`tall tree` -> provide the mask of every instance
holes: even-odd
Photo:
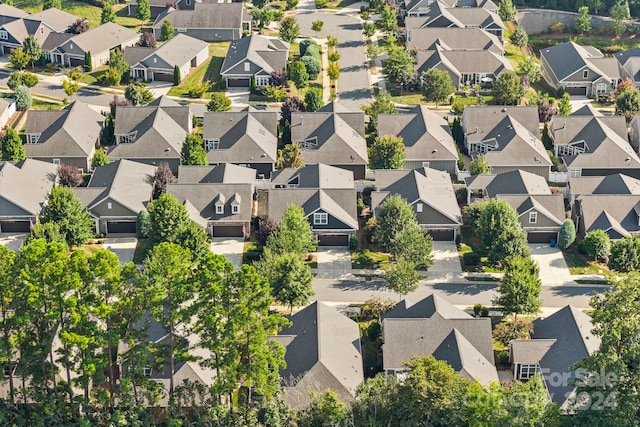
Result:
[[[518,314],[536,314],[541,305],[540,293],[541,291],[541,281],[539,275],[539,268],[536,262],[529,257],[513,257],[508,260],[505,267],[504,277],[497,290],[498,296],[493,302],[496,305],[502,307],[504,312],[512,314],[516,320]]]
[[[448,72],[435,68],[431,68],[430,70],[422,74],[422,90],[425,100],[429,102],[435,102],[437,109],[438,102],[442,102],[450,95],[455,92],[455,88],[451,82],[451,78]]]
[[[498,6],[498,13],[500,17],[503,21],[513,21],[515,18],[517,10],[512,1],[513,0],[501,0]]]
[[[16,330],[15,325],[16,318],[14,312],[13,302],[18,290],[16,287],[17,281],[14,272],[15,253],[5,246],[0,246],[0,360],[5,361],[5,364],[9,366],[9,400],[12,406],[15,404],[15,386],[14,382],[15,350],[13,339]]]
[[[613,25],[612,24],[616,37],[620,37],[627,31],[628,27],[628,20],[630,19],[629,8],[629,4],[624,0],[620,0],[615,3],[611,8],[610,13],[611,18],[614,20]]]
[[[367,125],[367,132],[374,134],[377,134],[378,126],[378,116],[381,114],[397,114],[397,109],[389,93],[385,91],[381,91],[376,95],[374,96],[374,100],[367,105],[360,106],[361,108],[368,117],[369,115],[369,121]]]
[[[112,22],[110,23],[115,23],[116,17],[112,4],[110,1],[105,1],[102,6],[101,17],[101,25],[107,23]]]
[[[268,280],[271,288],[274,300],[284,305],[289,306],[291,313],[294,306],[303,306],[309,303],[309,297],[315,293],[312,290],[313,278],[310,267],[301,259],[300,254],[293,253],[273,254],[270,249],[265,249],[262,257],[256,266],[257,271]]]
[[[305,66],[301,61],[295,61],[290,63],[288,69],[288,73],[290,78],[294,83],[297,89],[303,88],[308,86],[309,75]]]
[[[495,102],[500,105],[519,105],[520,101],[524,94],[524,90],[518,76],[512,71],[504,71],[497,79],[493,87],[493,94]]]
[[[44,53],[42,48],[38,42],[33,35],[29,35],[23,42],[23,48],[26,54],[29,56],[32,69],[35,63],[35,62],[39,61],[43,54]]]
[[[160,40],[162,41],[166,41],[174,37],[174,29],[172,24],[170,20],[165,20],[162,25],[161,28],[161,33]]]
[[[522,59],[518,64],[517,74],[525,78],[529,84],[535,83],[539,81],[541,77],[541,62],[536,58],[532,56]]]
[[[385,4],[380,14],[380,18],[378,22],[378,26],[388,35],[393,34],[396,29],[398,25],[395,10],[391,9],[388,4]]]
[[[181,156],[181,163],[184,165],[208,165],[207,155],[204,149],[202,138],[197,134],[188,134],[182,147]]]
[[[594,230],[587,233],[581,243],[587,255],[594,257],[595,262],[600,258],[609,256],[611,249],[611,243],[609,235],[603,230]]]
[[[324,106],[322,89],[316,88],[309,88],[305,94],[305,110],[310,112],[314,112],[318,110]]]
[[[305,215],[304,210],[300,207],[292,204],[287,207],[278,227],[269,237],[267,241],[266,247],[275,255],[287,253],[295,253],[301,258],[305,256],[316,249],[316,245],[314,241],[311,226]]]
[[[616,98],[616,111],[624,116],[629,121],[638,113],[640,112],[640,91],[636,89],[632,89],[630,90],[626,90],[619,94]]]
[[[372,170],[379,169],[403,169],[405,164],[405,147],[401,136],[397,137],[389,135],[386,135],[376,138],[374,142],[369,149],[369,166]]]
[[[470,162],[469,168],[471,175],[488,174],[490,169],[486,161],[484,154],[478,154],[475,159]]]
[[[578,9],[579,16],[576,20],[575,27],[577,32],[578,30],[582,36],[584,33],[588,33],[591,29],[591,17],[589,14],[589,6],[580,6]]]
[[[619,272],[626,272],[624,273],[640,270],[640,238],[636,235],[632,235],[612,243],[611,252],[609,263],[609,268]]]
[[[167,185],[172,182],[173,182],[174,178],[172,171],[167,163],[161,163],[156,169],[153,180],[153,189],[152,198],[156,199],[166,192]]]
[[[126,88],[124,94],[125,98],[130,101],[132,105],[143,105],[147,104],[153,100],[153,94],[148,90],[144,84],[140,84],[130,83]]]
[[[292,16],[287,16],[281,20],[280,25],[279,35],[281,39],[287,42],[292,43],[298,37],[300,32],[300,28],[296,19]]]
[[[348,405],[342,401],[335,391],[327,390],[322,393],[317,393],[311,392],[309,406],[303,411],[299,420],[299,427],[328,426],[345,427],[351,425],[351,412]]]
[[[391,195],[382,203],[378,209],[373,239],[383,250],[390,251],[396,238],[405,229],[417,223],[416,215],[412,207],[399,195]]]
[[[414,76],[414,68],[415,58],[404,48],[395,46],[389,53],[388,57],[383,66],[383,71],[390,83],[394,85],[407,84]]]
[[[510,38],[511,43],[519,48],[523,48],[527,45],[528,41],[528,36],[525,29],[521,26],[517,26],[512,34]]]
[[[4,133],[0,139],[2,159],[4,161],[18,161],[26,159],[26,152],[19,134],[11,127],[6,127]]]
[[[283,168],[299,168],[303,166],[304,162],[301,151],[299,143],[290,143],[285,145],[283,149],[279,150],[278,151],[277,167],[280,169]]]
[[[27,66],[31,59],[29,55],[26,53],[22,47],[18,47],[20,48],[12,49],[9,55],[9,59],[11,66],[20,70],[24,69]]]
[[[98,167],[103,166],[109,163],[109,160],[105,150],[104,147],[102,147],[95,151],[93,158],[92,156],[91,165],[93,169],[94,169]]]
[[[43,5],[43,9],[45,10],[51,8],[56,8],[60,10],[62,9],[62,5],[61,0],[45,0]]]
[[[558,114],[561,116],[567,116],[571,114],[572,110],[571,100],[569,94],[565,92],[562,96],[558,104]]]
[[[135,17],[140,20],[142,21],[146,21],[150,19],[151,15],[150,6],[149,0],[138,0],[136,8]]]
[[[388,289],[397,293],[402,297],[416,290],[421,277],[415,270],[415,265],[412,261],[402,258],[394,263],[384,274],[385,285]]]
[[[164,242],[179,243],[181,235],[189,224],[190,220],[189,215],[184,205],[177,200],[174,196],[164,193],[150,203],[148,207],[148,211],[150,216],[151,229],[149,231],[149,237],[157,244]]]
[[[84,207],[71,188],[60,186],[56,186],[51,191],[48,197],[47,203],[44,208],[40,217],[40,222],[53,222],[58,224],[61,232],[65,235],[65,240],[69,246],[79,245],[85,243],[93,237],[95,230],[95,225],[89,214]]]
[[[572,219],[566,219],[563,223],[560,230],[558,238],[558,246],[562,249],[566,249],[574,243],[576,236],[576,229]]]

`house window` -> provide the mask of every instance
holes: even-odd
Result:
[[[587,70],[583,70],[583,78],[586,79],[589,77],[589,71]]]
[[[73,43],[70,44],[70,49],[72,50],[74,47]]]
[[[187,29],[185,28],[179,28],[178,27],[177,32],[181,32],[183,33],[187,31]]]
[[[110,211],[112,208],[112,203],[110,202],[107,203],[107,207]]]
[[[269,85],[270,81],[270,77],[268,76],[256,76],[256,86],[265,86]]]
[[[423,204],[421,203],[417,203],[416,206],[416,211],[419,213],[423,212]]]
[[[606,93],[607,89],[607,87],[606,83],[598,83],[596,87],[596,91],[598,94],[602,94]]]
[[[53,164],[56,165],[60,165],[60,159],[53,159]]]
[[[520,369],[518,377],[519,380],[527,380],[533,377],[535,374],[540,372],[540,368],[538,364],[522,364],[521,366],[520,364]]]
[[[8,38],[8,32],[5,30],[0,30],[0,39],[3,40],[7,40]]]
[[[530,212],[529,215],[529,222],[530,224],[534,224],[537,223],[537,212]]]
[[[154,57],[153,60],[154,64],[157,63],[157,58]]]
[[[244,70],[245,72],[249,72],[250,70],[250,64],[249,62],[245,62],[244,65]]]
[[[430,166],[430,162],[422,162],[422,167],[427,168],[431,167]]]
[[[301,148],[307,148],[305,149],[313,148],[317,148],[318,144],[317,139],[317,137],[312,137],[305,140],[300,143]]]
[[[143,369],[143,375],[146,377],[150,377],[152,372],[152,368],[148,366],[145,366]]]
[[[216,214],[224,214],[224,205],[223,205],[219,204],[221,205],[216,205]]]
[[[314,219],[313,221],[314,225],[327,225],[328,223],[328,214],[326,213],[315,213],[314,215]]]
[[[570,169],[570,177],[581,177],[581,169]]]
[[[137,131],[135,131],[126,135],[120,135],[118,138],[120,143],[126,143],[124,144],[132,143],[134,142],[137,136]]]
[[[15,377],[20,375],[16,375],[16,371],[17,363],[14,361],[8,361],[3,364],[3,375],[6,377],[12,376]]]
[[[287,183],[287,187],[290,188],[298,188],[299,184],[299,176],[295,176],[294,178],[290,179]]]
[[[216,138],[212,139],[208,139],[204,141],[205,149],[208,153],[210,151],[219,149],[219,138]]]
[[[191,5],[191,0],[186,0],[186,5],[189,6]]]
[[[30,134],[28,139],[28,143],[33,144],[34,144],[38,143],[39,137],[40,139],[40,134]]]
[[[239,212],[239,205],[232,205],[232,214],[238,214]]]

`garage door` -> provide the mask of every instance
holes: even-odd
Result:
[[[4,222],[0,223],[1,232],[30,232],[30,221],[16,221],[14,222]]]
[[[568,87],[570,88],[565,88],[565,92],[571,95],[580,95],[585,96],[586,94],[586,87]]]
[[[214,237],[243,237],[243,226],[214,226],[213,233]]]
[[[454,231],[452,230],[429,230],[429,233],[432,237],[434,241],[453,241],[454,239]]]
[[[70,63],[71,67],[84,66],[84,59],[82,59],[70,58]]]
[[[173,74],[169,74],[154,72],[154,76],[153,76],[155,81],[159,81],[172,82],[174,81],[174,77]]]
[[[349,236],[347,235],[318,235],[318,246],[348,246]]]
[[[531,232],[527,234],[527,239],[529,243],[549,243],[551,239],[555,239],[557,242],[557,233],[549,232],[543,232],[537,233]]]
[[[136,233],[136,222],[107,222],[107,234],[125,234],[123,233],[129,234]]]
[[[228,87],[250,87],[250,79],[228,79]]]

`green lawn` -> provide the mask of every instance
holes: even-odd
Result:
[[[583,255],[576,253],[574,249],[563,250],[564,257],[571,274],[574,275],[594,275],[605,274],[609,272],[608,268],[603,264],[598,264],[592,261],[590,261]]]
[[[34,110],[60,110],[63,106],[62,104],[43,101],[44,100],[33,99],[31,109]]]
[[[230,44],[230,42],[215,42],[210,44],[209,53],[211,58],[201,65],[177,86],[171,88],[168,95],[173,96],[188,96],[189,90],[194,87],[205,81],[210,81],[212,85],[208,92],[218,91],[217,84],[220,78],[220,70]],[[205,98],[207,97],[205,92]]]
[[[361,251],[351,252],[352,268],[355,269],[367,269],[382,268],[388,264],[389,260],[389,254],[380,252],[373,252],[367,249]],[[375,263],[377,266],[373,267]]]
[[[100,76],[104,74],[108,69],[108,65],[103,66],[98,68],[88,73],[82,73],[81,77],[80,77],[79,81],[86,84],[90,84],[95,85],[99,84],[100,80],[99,81]]]

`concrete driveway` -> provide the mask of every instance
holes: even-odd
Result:
[[[338,38],[337,49],[341,56],[339,61],[340,67],[340,74],[337,87],[338,93],[337,101],[349,111],[361,111],[359,107],[372,101],[371,88],[367,63],[365,43],[363,33],[363,27],[361,21],[350,16],[316,11],[313,0],[301,0],[297,8],[297,19],[301,29],[301,34],[312,36],[317,36],[311,29],[311,21],[320,20],[324,22],[323,31],[317,34],[318,38],[332,35]]]
[[[350,278],[354,277],[352,273],[351,255],[348,247],[337,247],[324,246],[317,249],[317,278],[328,279]]]
[[[232,101],[232,107],[233,111],[238,111],[249,106],[250,92],[249,88],[228,88],[226,93],[227,97]]]
[[[240,269],[242,265],[242,260],[244,249],[244,238],[223,237],[225,238],[214,238],[210,246],[210,250],[214,253],[224,255],[228,261],[232,263],[236,269]]]
[[[530,251],[533,259],[538,263],[540,271],[540,277],[543,285],[552,285],[575,284],[572,280],[571,275],[561,250],[557,247],[552,247],[548,244],[529,244]]]
[[[10,250],[17,251],[20,247],[28,235],[24,233],[2,233],[0,236],[0,245],[8,247]]]
[[[103,248],[104,248],[116,254],[119,259],[121,264],[125,264],[133,261],[135,251],[137,243],[137,238],[133,237],[124,237],[120,238],[104,238]]]
[[[434,264],[428,271],[427,276],[428,280],[437,280],[441,281],[446,280],[456,280],[462,278],[462,271],[457,248],[454,242],[440,241],[434,241],[433,246]]]

